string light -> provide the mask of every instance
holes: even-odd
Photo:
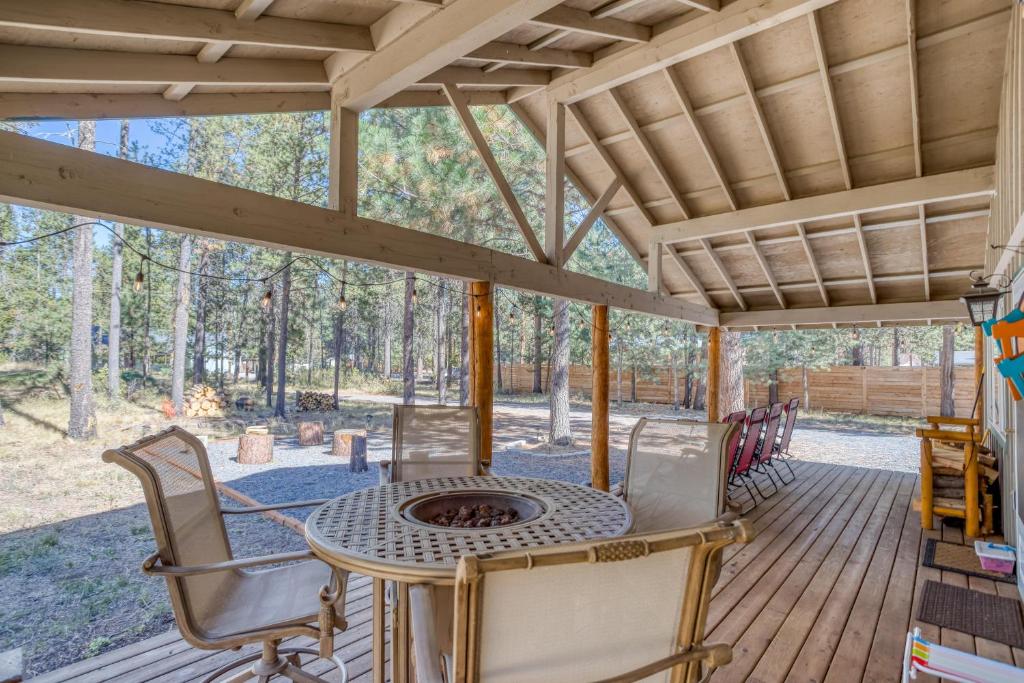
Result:
[[[268,309],[272,303],[273,295],[273,289],[268,289],[261,299],[261,307],[264,309]]]
[[[145,279],[143,271],[143,267],[148,258],[149,257],[143,256],[140,261],[139,269],[133,281],[133,291],[138,294],[141,290]]]
[[[418,301],[418,297],[417,290],[414,288],[412,291],[411,299],[413,306],[417,305]]]
[[[344,293],[341,293],[338,300],[337,306],[340,311],[345,311],[347,308],[347,302]]]

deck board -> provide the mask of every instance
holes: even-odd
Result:
[[[734,662],[713,674],[713,682],[744,681],[896,682],[899,676],[907,629],[919,625],[926,638],[1000,660],[1024,665],[1024,651],[917,622],[913,612],[925,580],[936,580],[1015,598],[1016,586],[920,567],[919,559],[927,537],[962,543],[962,533],[950,528],[922,531],[911,502],[918,479],[912,474],[798,461],[793,463],[798,479],[745,514],[759,533],[753,543],[729,547],[723,555],[723,569],[709,608],[708,641],[734,644]],[[201,679],[239,654],[194,650],[173,631],[38,677],[34,681],[81,683],[115,680],[127,683],[187,683]],[[347,662],[352,682],[372,681],[370,583],[366,577],[352,577],[347,598],[348,630],[336,636],[336,652]],[[322,661],[309,666],[311,673],[322,673],[330,667]],[[312,646],[307,639],[292,639],[297,645]]]

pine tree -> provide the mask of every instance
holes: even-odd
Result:
[[[184,382],[186,361],[191,281],[190,269],[194,240],[191,234],[183,234],[180,240],[177,280],[172,327],[173,331],[173,342],[171,376],[171,401],[177,415],[184,415]]]
[[[124,226],[119,224],[114,227],[115,235],[111,243],[112,251],[111,277],[110,318],[108,333],[108,396],[113,401],[120,399],[120,344],[122,332],[121,325],[121,293],[123,274],[123,242],[125,231]],[[122,120],[120,125],[119,158],[128,159],[130,130],[128,120]]]
[[[569,305],[566,300],[556,299],[554,306],[555,343],[552,360],[549,432],[549,443],[561,446],[573,444],[569,416],[570,409],[569,398],[570,329],[569,312]]]
[[[408,271],[405,276],[405,290],[403,326],[403,403],[408,405],[415,403],[415,390],[416,368],[414,357],[414,325],[415,321],[414,310],[414,304],[417,297],[415,286],[416,279],[414,273]]]

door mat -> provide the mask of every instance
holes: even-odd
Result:
[[[1018,600],[949,585],[929,580],[925,584],[917,611],[918,620],[971,635],[1002,643],[1018,648],[1024,648],[1024,622]]]
[[[994,580],[1012,584],[1016,583],[1015,575],[1006,575],[984,569],[981,565],[973,546],[962,545],[940,541],[936,539],[927,539],[922,560],[924,566],[947,571],[951,571],[974,577]]]

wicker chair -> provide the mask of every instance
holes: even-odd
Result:
[[[312,501],[244,508],[222,508],[203,443],[183,429],[174,427],[126,446],[104,452],[103,460],[123,467],[138,477],[143,487],[158,550],[144,561],[143,572],[166,578],[173,612],[182,637],[194,647],[205,649],[235,649],[247,644],[262,643],[262,651],[235,660],[204,679],[211,681],[244,664],[253,664],[228,680],[232,683],[277,675],[296,681],[323,681],[303,671],[299,654],[309,654],[330,660],[340,669],[342,682],[348,680],[344,664],[333,655],[334,630],[346,628],[343,612],[348,574],[317,560],[311,551],[282,553],[245,559],[234,559],[222,515],[317,505],[326,501]],[[303,635],[319,641],[319,649],[278,647],[282,639]],[[282,563],[292,563],[259,572],[246,571],[251,568]]]
[[[749,521],[738,520],[696,528],[540,549],[460,558],[454,592],[454,622],[449,634],[438,633],[432,617],[434,601],[440,599],[433,586],[419,585],[410,587],[413,663],[418,683],[460,682],[510,683],[668,681],[694,681],[732,660],[729,644],[706,645],[703,641],[713,579],[720,567],[722,548],[736,541],[749,542],[753,534]],[[449,651],[439,644],[445,635],[455,644]]]
[[[625,481],[621,491],[633,514],[634,531],[644,533],[669,529],[679,529],[706,523],[728,513],[727,487],[730,462],[729,446],[734,443],[733,436],[739,427],[734,423],[710,423],[682,420],[641,418],[633,428],[630,438]]]
[[[454,476],[469,476],[489,473],[480,463],[479,417],[476,407],[395,405],[393,416],[393,446],[391,462],[381,462],[380,484],[435,477]]]

